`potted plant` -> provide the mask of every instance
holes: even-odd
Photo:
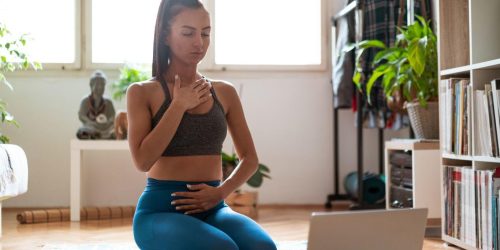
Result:
[[[120,75],[118,80],[112,83],[113,95],[113,99],[120,101],[126,93],[127,89],[129,85],[135,82],[139,82],[144,81],[150,78],[150,75],[143,70],[138,67],[130,65],[124,65],[120,70]]]
[[[31,68],[37,70],[42,68],[41,64],[31,60],[25,52],[26,43],[28,39],[27,35],[15,36],[10,32],[4,24],[0,22],[0,84],[2,83],[12,91],[13,91],[13,87],[7,80],[4,73],[8,72],[12,72],[20,69],[25,70]],[[11,124],[19,127],[18,123],[10,113],[6,110],[7,103],[0,98],[0,124]],[[0,144],[10,143],[9,137],[4,134],[0,130]]]
[[[362,68],[360,64],[361,56],[364,51],[370,48],[378,49],[373,61],[374,69],[366,84],[366,92],[369,98],[373,86],[376,81],[381,79],[382,86],[389,105],[399,101],[404,103],[409,115],[411,124],[417,138],[437,139],[439,135],[438,117],[438,105],[437,101],[438,93],[437,40],[431,28],[430,22],[417,15],[417,20],[409,26],[400,28],[394,46],[388,47],[380,40],[367,40],[359,42],[356,46],[352,46],[348,49],[358,48],[356,58],[356,65],[353,80],[357,87],[361,91]]]
[[[124,65],[120,70],[120,75],[118,80],[112,83],[111,87],[113,90],[113,99],[120,101],[126,93],[128,86],[133,83],[136,82],[144,81],[150,78],[150,75],[143,70],[137,67],[130,65]],[[127,117],[126,111],[121,110],[117,112],[114,126],[116,139],[121,140],[127,138],[127,132],[128,128]]]
[[[256,207],[257,205],[257,192],[253,191],[245,191],[237,190],[234,192],[225,199],[225,201],[231,208],[237,212],[244,214],[256,220],[258,216]],[[254,188],[258,188],[262,185],[264,178],[272,179],[269,175],[270,170],[266,165],[259,163],[257,171],[254,174],[247,182],[248,185]],[[221,154],[222,159],[223,179],[224,180],[228,178],[234,170],[238,164],[239,160],[235,154],[229,155],[223,152]]]

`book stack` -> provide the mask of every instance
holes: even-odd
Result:
[[[500,244],[498,230],[500,221],[498,215],[499,199],[500,177],[500,168],[494,170],[475,170],[468,166],[445,166],[444,171],[444,193],[445,211],[444,234],[460,240],[471,246],[482,249],[499,249]]]
[[[495,157],[500,157],[500,149],[499,145],[500,139],[500,80],[496,79],[491,81],[492,82],[484,85],[484,90],[475,90],[475,96],[476,128],[475,128],[477,140],[475,146],[475,155]]]
[[[471,106],[472,86],[469,78],[453,78],[449,79],[441,80],[441,86],[440,97],[444,105],[441,105],[440,113],[444,115],[441,122],[441,131],[445,131],[442,142],[442,147],[445,152],[458,155],[472,155],[471,134],[469,131],[472,131],[471,127],[472,119]]]

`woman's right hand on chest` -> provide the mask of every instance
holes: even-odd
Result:
[[[185,86],[181,86],[181,79],[176,74],[173,92],[173,97],[172,102],[175,102],[186,110],[192,109],[205,102],[209,100],[211,96],[210,89],[211,85],[204,77],[190,84]]]

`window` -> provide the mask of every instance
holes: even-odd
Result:
[[[322,52],[325,46],[323,41],[322,0],[254,0],[250,1],[244,0],[212,0],[212,9],[215,26],[213,49],[214,62],[216,66],[231,67],[231,65],[290,66],[306,65],[313,66],[321,65],[323,61]]]
[[[53,65],[61,65],[67,68],[80,68],[80,61],[85,58],[84,68],[116,68],[126,63],[151,65],[152,60],[154,29],[158,7],[162,0],[0,0],[0,22],[4,22],[11,31],[18,33],[29,33],[34,40],[30,42],[28,53],[35,59],[43,63],[45,68],[49,68]],[[211,46],[201,66],[204,69],[249,69],[253,70],[270,69],[326,69],[326,35],[325,0],[203,0],[204,4],[211,13],[213,29]],[[85,22],[82,30],[81,19]]]
[[[91,14],[91,64],[114,63],[139,63],[150,64],[152,61],[154,29],[155,23],[160,0],[100,0],[96,1],[92,1]]]
[[[11,32],[15,35],[28,34],[32,40],[28,40],[27,52],[33,59],[42,62],[47,69],[47,64],[55,64],[64,65],[69,68],[74,67],[78,67],[77,58],[77,46],[79,46],[76,30],[77,26],[77,14],[76,4],[80,1],[62,0],[46,0],[42,1],[36,0],[0,0],[0,22],[4,23]]]

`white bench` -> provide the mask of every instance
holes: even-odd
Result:
[[[27,192],[28,186],[28,167],[26,155],[23,149],[17,145],[9,144],[0,144],[0,238],[2,234],[2,229],[1,225],[2,219],[2,215],[1,211],[2,205],[2,201],[19,195]]]

